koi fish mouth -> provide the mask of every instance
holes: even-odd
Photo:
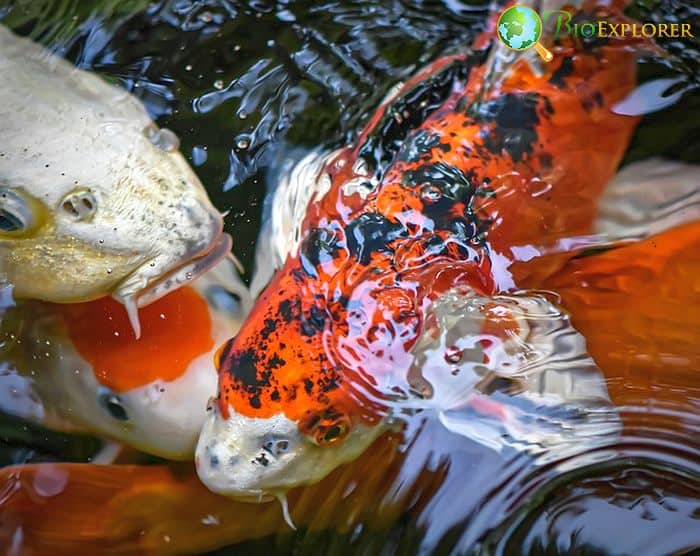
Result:
[[[335,468],[357,458],[386,428],[380,424],[373,426],[357,426],[343,442],[333,445],[321,446],[299,431],[297,423],[280,414],[267,418],[251,418],[232,412],[227,420],[222,416],[216,403],[210,403],[208,416],[201,431],[196,451],[196,469],[201,482],[214,492],[240,500],[263,499],[271,496],[277,498],[293,488],[318,482]]]
[[[232,257],[232,239],[230,235],[219,231],[218,236],[204,250],[163,274],[157,272],[158,265],[154,259],[139,267],[118,285],[113,297],[124,305],[136,338],[140,338],[141,330],[138,314],[138,308],[145,306],[168,294],[183,285],[192,281],[210,269],[228,255]]]

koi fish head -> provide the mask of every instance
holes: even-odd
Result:
[[[353,381],[351,372],[325,347],[335,343],[327,312],[314,307],[307,308],[292,273],[283,272],[260,298],[238,336],[224,345],[217,355],[219,370],[219,397],[210,403],[208,416],[199,439],[196,454],[197,471],[202,481],[213,491],[235,497],[246,497],[280,493],[294,487],[317,482],[336,467],[359,456],[383,429],[377,409],[357,386],[367,383],[360,377]]]
[[[155,126],[141,102],[127,92],[100,79],[97,75],[78,69],[34,43],[0,26],[0,71],[10,79],[2,91],[0,119],[3,123],[3,139],[0,169],[0,279],[13,284],[16,299],[36,299],[57,303],[76,303],[112,295],[130,309],[134,329],[138,330],[136,307],[148,304],[208,269],[231,250],[231,238],[222,234],[223,219],[209,199],[203,186],[178,149],[179,141],[173,132]]]

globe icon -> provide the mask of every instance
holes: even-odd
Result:
[[[497,28],[497,32],[498,36],[503,43],[511,49],[520,51],[528,49],[534,46],[538,41],[542,33],[542,25],[540,17],[532,8],[516,5],[505,10],[501,15],[498,21]]]

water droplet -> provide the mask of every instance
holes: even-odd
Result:
[[[430,184],[425,184],[421,189],[420,193],[422,200],[430,203],[434,203],[440,200],[442,196],[442,191],[438,186]]]
[[[233,50],[236,52],[240,51],[241,47],[240,45],[234,45]]]
[[[205,163],[208,157],[207,150],[206,146],[195,146],[192,148],[192,152],[191,156],[192,162],[195,166],[199,166]]]
[[[113,269],[111,268],[107,268],[107,274],[111,274],[113,271]]]
[[[239,149],[244,150],[248,148],[250,144],[250,143],[249,139],[245,138],[239,138],[236,143],[236,147]]]
[[[198,16],[200,20],[201,21],[205,23],[209,23],[213,21],[214,17],[212,13],[208,11],[205,11],[201,13]]]
[[[238,113],[238,117],[243,120],[247,119],[248,117],[248,113],[243,110],[240,110]]]
[[[192,70],[192,66],[191,64],[187,64],[184,69],[189,72],[190,71]]]
[[[175,133],[166,128],[158,128],[154,125],[149,125],[144,129],[144,133],[151,143],[157,147],[167,152],[176,151],[179,147],[179,139]]]
[[[45,497],[52,497],[62,493],[68,481],[68,472],[59,466],[46,463],[38,467],[33,480],[33,490],[38,496]]]
[[[207,525],[217,525],[221,524],[219,518],[211,514],[208,515],[201,519],[202,524]]]
[[[455,346],[448,346],[445,351],[444,356],[445,361],[449,363],[455,364],[460,362],[462,357],[462,350]]]
[[[165,320],[166,318],[165,314],[162,313],[159,315],[162,320]]]
[[[214,87],[219,90],[222,90],[224,86],[224,84],[223,80],[219,79],[214,82]]]

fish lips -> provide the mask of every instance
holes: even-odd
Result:
[[[124,305],[129,317],[136,338],[140,338],[140,323],[138,317],[138,308],[145,306],[164,296],[185,284],[192,281],[210,269],[228,255],[232,258],[232,239],[230,235],[220,232],[216,239],[194,257],[171,269],[166,273],[151,279],[147,282],[146,287],[134,291],[133,284],[142,279],[144,272],[150,270],[151,262],[140,267],[128,277],[117,287],[113,297]]]

